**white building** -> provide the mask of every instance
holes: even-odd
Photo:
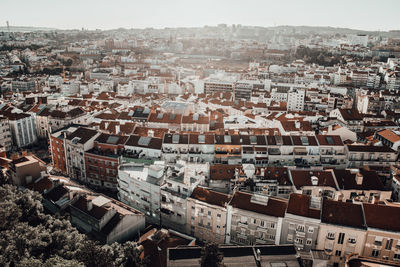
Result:
[[[120,201],[137,209],[145,213],[147,220],[151,223],[159,223],[160,217],[161,186],[164,182],[165,178],[165,169],[164,162],[161,161],[149,166],[141,164],[129,163],[125,163],[119,166],[118,175],[118,183],[119,193],[118,193]]]
[[[306,90],[292,90],[288,92],[287,107],[288,110],[291,111],[303,111],[304,109],[305,91]]]

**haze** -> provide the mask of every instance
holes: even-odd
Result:
[[[102,0],[75,0],[65,1],[43,0],[39,1],[25,0],[0,0],[0,26],[5,26],[7,20],[14,26],[33,26],[52,27],[62,29],[79,29],[83,27],[90,29],[139,28],[153,27],[157,28],[172,27],[189,27],[209,25],[215,25],[220,23],[249,25],[256,26],[295,25],[344,27],[365,30],[392,30],[399,29],[398,14],[400,7],[400,1],[392,0],[384,1],[384,6],[380,1],[372,0],[356,0],[318,1],[314,0],[300,1],[282,0],[278,1],[260,0],[249,0],[245,1],[235,0],[205,0],[199,1],[177,0],[149,0],[145,1],[127,0],[106,1]]]

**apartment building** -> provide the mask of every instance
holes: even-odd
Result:
[[[180,131],[197,132],[204,133],[209,131],[209,123],[210,125],[209,117],[205,115],[202,115],[198,113],[190,113],[189,115],[183,116],[182,117],[181,127]]]
[[[187,199],[198,185],[204,185],[207,175],[208,177],[209,168],[208,164],[199,164],[187,163],[183,161],[180,161],[175,164],[167,166],[165,182],[161,187],[161,222],[163,226],[182,232],[186,232],[187,214]]]
[[[348,167],[353,168],[359,168],[365,165],[380,166],[389,166],[394,164],[397,160],[398,155],[396,151],[387,146],[358,145],[347,145],[348,155]]]
[[[34,116],[24,113],[14,113],[10,112],[10,113],[3,114],[8,118],[11,132],[14,145],[18,147],[24,147],[34,143],[37,141],[36,129]]]
[[[117,180],[119,161],[119,157],[123,152],[125,144],[129,136],[110,135],[110,134],[101,133],[93,142],[93,147],[84,153],[86,171],[87,182],[91,184],[94,188],[107,189],[114,191],[117,191],[117,187],[118,183]]]
[[[119,191],[118,196],[119,200],[128,205],[134,207],[142,212],[146,215],[146,221],[150,223],[160,223],[160,219],[161,185],[164,184],[165,178],[165,167],[163,162],[156,162],[152,165],[147,165],[135,163],[123,163],[119,165],[118,172],[118,187]]]
[[[5,151],[10,151],[12,147],[13,143],[12,142],[12,137],[9,120],[5,116],[1,115],[0,116],[0,145],[4,147]]]
[[[305,94],[305,90],[297,90],[295,89],[288,92],[287,101],[287,107],[288,111],[303,111],[304,109]]]
[[[241,149],[242,151],[241,143],[239,135],[228,135],[215,135],[215,152],[214,157],[216,163],[225,163],[233,165],[241,163]]]
[[[219,244],[222,244],[226,242],[227,232],[227,206],[232,196],[202,187],[196,187],[189,198],[187,198],[187,233],[202,241],[208,241],[215,242]]]
[[[362,132],[363,130],[363,119],[361,115],[358,111],[357,109],[346,109],[340,108],[342,109],[335,109],[330,112],[330,117],[336,118],[343,123],[349,129],[356,132]]]
[[[149,136],[130,135],[126,141],[124,145],[125,149],[125,155],[133,158],[146,159],[160,159],[162,154],[162,140],[163,139]]]
[[[101,134],[95,130],[90,129],[88,128],[80,127],[65,137],[65,141],[66,165],[67,173],[71,178],[80,180],[84,182],[87,182],[85,158],[85,151],[92,149],[94,145],[94,140]]]
[[[398,131],[394,131],[389,129],[385,129],[375,133],[375,137],[382,142],[382,144],[391,148],[397,152],[400,145],[400,132]]]
[[[399,262],[400,260],[400,224],[398,223],[400,219],[400,206],[395,206],[376,204],[372,204],[364,203],[363,206],[366,222],[368,226],[367,234],[363,251],[361,255],[368,257],[372,257],[387,260]]]
[[[294,187],[294,192],[297,193],[311,196],[312,197],[326,197],[334,200],[337,190],[338,192],[338,187],[333,174],[333,170],[290,170],[289,175]]]
[[[198,134],[193,133],[189,134],[188,154],[187,158],[189,162],[205,162],[212,163],[214,160],[214,152],[215,148],[214,143],[214,135],[210,134]]]
[[[279,244],[282,222],[287,206],[287,201],[283,199],[236,191],[228,205],[227,236],[227,243],[231,243],[241,245],[272,244]]]
[[[306,195],[293,193],[290,196],[288,203],[286,212],[282,222],[280,238],[280,244],[293,244],[298,250],[305,251],[315,250],[317,243],[319,230],[321,209],[321,198],[313,197]]]
[[[363,212],[363,208],[361,204],[355,204],[347,202],[343,202],[324,199],[322,204],[321,221],[319,228],[318,239],[316,249],[324,251],[326,255],[330,256],[330,263],[338,263],[343,261],[345,256],[354,253],[361,254],[363,251],[367,232],[367,228]]]
[[[167,162],[175,162],[180,159],[185,160],[187,160],[189,155],[188,156],[189,146],[189,135],[187,134],[170,134],[168,133],[164,135],[162,145],[162,159],[166,161]]]

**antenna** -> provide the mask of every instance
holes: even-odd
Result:
[[[6,21],[8,33],[10,34],[10,32],[9,21]]]

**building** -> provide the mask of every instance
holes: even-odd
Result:
[[[24,113],[14,113],[10,112],[10,113],[5,114],[9,121],[10,128],[14,145],[18,147],[24,147],[32,144],[37,141],[36,129],[34,116]]]
[[[19,186],[24,186],[33,182],[34,182],[41,177],[46,173],[46,168],[45,163],[36,157],[32,155],[26,155],[28,156],[23,156],[13,160],[8,164],[8,169],[7,174],[11,180],[12,184]]]
[[[245,246],[225,246],[223,245],[218,248],[224,256],[223,261],[223,265],[228,267],[241,266],[288,266],[292,267],[311,266],[300,264],[304,260],[299,260],[297,251],[293,245],[267,245]],[[201,256],[201,247],[195,247],[180,246],[168,249],[167,267],[177,267],[198,266]]]
[[[391,148],[397,152],[400,145],[400,132],[396,131],[388,130],[390,129],[386,129],[384,130],[379,131],[375,133],[376,139],[377,139],[381,141],[383,145],[387,146]]]
[[[367,226],[364,217],[363,208],[361,204],[356,204],[345,202],[335,201],[324,199],[323,202],[321,212],[321,223],[319,227],[318,239],[316,249],[324,251],[326,255],[330,255],[330,263],[337,263],[342,262],[347,255],[355,253],[362,254],[364,247],[367,231]]]
[[[160,224],[161,192],[161,185],[164,184],[165,178],[165,167],[163,162],[156,162],[152,165],[148,165],[133,163],[121,163],[118,170],[118,197],[120,201],[141,211],[146,215],[146,220],[150,223],[155,223]]]
[[[77,199],[72,201],[69,207],[71,215],[71,223],[83,232],[93,236],[104,243],[111,244],[115,242],[124,242],[138,236],[145,227],[145,218],[144,214],[113,199],[105,197],[101,195],[87,195],[83,196],[78,196]]]
[[[66,165],[67,173],[71,178],[87,182],[85,158],[85,151],[92,149],[94,145],[94,140],[101,134],[95,130],[89,129],[90,128],[78,127],[75,131],[70,133],[66,135],[64,144],[65,148],[66,160]]]
[[[340,121],[349,129],[356,132],[362,132],[363,130],[363,120],[361,115],[358,111],[357,109],[346,109],[340,108],[342,109],[335,109],[330,112],[330,117],[332,117],[336,118]]]
[[[227,238],[226,243],[231,243],[241,245],[272,244],[279,245],[282,222],[287,206],[287,200],[273,197],[269,197],[250,193],[237,191],[234,194],[227,208],[228,212],[227,227]]]
[[[187,233],[202,241],[209,241],[221,244],[226,242],[227,234],[227,209],[226,207],[231,198],[229,195],[211,190],[203,187],[196,187],[189,198],[187,198]]]
[[[0,145],[4,147],[5,151],[10,151],[12,147],[13,143],[12,142],[12,135],[9,122],[8,119],[4,116],[0,115]]]
[[[165,183],[161,187],[161,225],[181,232],[186,232],[187,214],[187,199],[198,185],[204,185],[207,175],[208,177],[209,168],[208,164],[199,164],[187,163],[183,161],[180,161],[175,164],[167,167]]]
[[[320,218],[321,210],[321,198],[312,197],[307,195],[297,194],[294,193],[290,195],[285,215],[282,222],[280,238],[280,244],[293,244],[298,250],[307,251],[313,250],[316,248],[318,239],[319,226],[321,222]]]
[[[395,261],[400,262],[400,227],[399,223],[400,215],[400,206],[395,206],[376,204],[370,204],[364,203],[363,208],[366,222],[368,226],[367,234],[363,251],[361,255],[368,257],[372,257],[385,260]]]
[[[365,164],[375,166],[389,166],[395,164],[398,156],[394,150],[387,146],[358,145],[347,145],[348,153],[348,167],[352,168],[356,167],[357,168],[363,167]]]
[[[107,189],[114,191],[117,191],[118,182],[117,182],[119,159],[123,152],[125,143],[128,138],[128,136],[111,135],[102,133],[94,140],[93,148],[92,148],[84,152],[85,160],[87,182],[96,188]]]
[[[287,107],[288,111],[303,111],[304,109],[305,94],[305,90],[297,90],[295,89],[288,92],[287,101]]]

